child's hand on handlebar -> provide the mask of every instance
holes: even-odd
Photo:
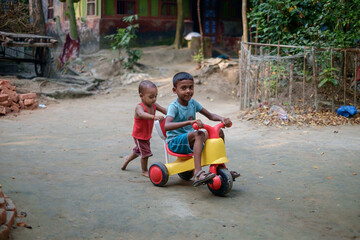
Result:
[[[191,124],[192,125],[196,124],[198,128],[199,129],[204,127],[204,126],[203,122],[199,119],[192,121]]]
[[[230,119],[229,118],[225,118],[221,121],[225,126],[226,127],[231,127],[232,123]]]

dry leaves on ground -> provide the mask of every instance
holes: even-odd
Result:
[[[268,107],[263,106],[256,109],[248,111],[240,118],[244,120],[252,120],[264,125],[271,126],[288,126],[292,125],[305,126],[313,125],[314,126],[333,126],[349,124],[360,124],[360,113],[352,117],[348,118],[342,116],[338,116],[336,113],[328,112],[317,112],[313,111],[305,113],[299,110],[295,109],[287,111],[287,118],[285,121],[284,118],[270,112]]]

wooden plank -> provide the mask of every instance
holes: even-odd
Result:
[[[0,44],[4,47],[52,47],[56,47],[57,43],[38,43],[20,42],[3,42]]]
[[[307,46],[302,46],[286,45],[268,44],[262,43],[244,42],[244,44],[259,46],[265,46],[278,47],[291,48],[304,48]],[[333,50],[338,51],[345,51],[345,50],[349,52],[360,52],[360,48],[333,48]],[[314,48],[314,50],[319,51],[328,51],[328,49],[324,48]]]
[[[44,36],[32,34],[20,34],[5,32],[0,31],[0,35],[1,35],[13,38],[26,38],[43,39],[53,39],[53,37],[48,36]]]

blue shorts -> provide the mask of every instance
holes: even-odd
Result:
[[[173,152],[182,154],[186,154],[193,153],[193,149],[190,146],[188,139],[188,133],[184,133],[184,134],[179,135],[174,138],[169,142],[168,143],[168,148]]]

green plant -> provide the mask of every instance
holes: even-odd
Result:
[[[360,33],[360,23],[359,19],[360,11],[360,4],[356,1],[316,0],[286,0],[282,1],[272,0],[265,1],[257,0],[251,0],[251,10],[248,15],[253,35],[258,27],[258,34],[259,42],[264,43],[270,42],[275,44],[280,40],[281,44],[313,46],[318,47],[353,47],[357,44],[357,40]]]
[[[324,87],[328,87],[326,88],[330,89],[330,93],[332,110],[333,113],[335,110],[335,86],[339,84],[338,80],[335,77],[334,71],[339,71],[339,70],[335,68],[327,67],[329,68],[326,68],[319,74],[321,82],[320,80],[320,83],[318,85],[319,88]]]
[[[138,19],[138,15],[133,15],[129,16],[123,17],[123,21],[130,24],[125,28],[121,28],[117,29],[117,33],[110,35],[104,37],[113,41],[111,44],[111,49],[119,51],[119,57],[123,64],[126,69],[132,69],[135,64],[141,59],[142,51],[137,49],[132,49],[130,46],[132,41],[134,41],[137,37],[136,33],[139,27],[139,24],[131,24],[133,21]],[[125,53],[125,56],[122,54]]]
[[[203,53],[202,48],[199,48],[198,54],[193,56],[193,61],[197,63],[201,63],[204,59],[204,57]]]
[[[321,80],[320,83],[318,85],[319,88],[324,87],[322,86],[331,84],[329,85],[335,86],[339,84],[338,80],[335,77],[333,73],[333,72],[338,71],[340,71],[336,68],[330,68],[332,67],[324,69],[319,75]]]

